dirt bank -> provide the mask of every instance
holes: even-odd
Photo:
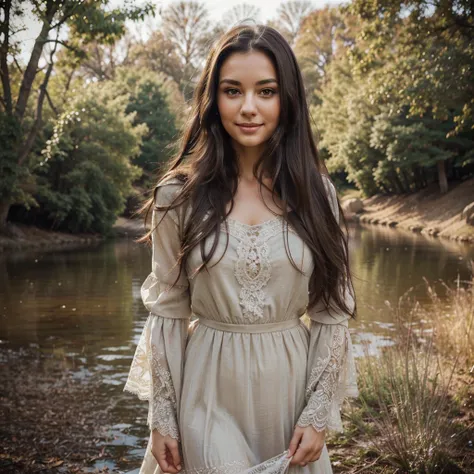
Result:
[[[364,210],[359,213],[352,213],[345,210],[345,216],[350,221],[395,227],[425,234],[466,242],[474,243],[474,227],[467,224],[461,217],[461,213],[466,206],[474,201],[474,178],[460,183],[450,183],[450,190],[444,195],[440,195],[438,186],[434,184],[420,191],[409,194],[392,196],[376,195],[362,200]],[[341,195],[341,204],[344,210],[348,199],[358,197],[358,192],[349,192]]]

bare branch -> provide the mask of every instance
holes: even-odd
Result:
[[[16,57],[13,57],[14,62],[19,72],[23,75],[23,71],[19,63],[18,62]]]
[[[48,100],[48,102],[51,108],[57,117],[59,115],[58,111],[54,105],[50,96],[49,92],[45,89],[45,93]]]
[[[61,40],[55,39],[49,39],[45,41],[44,44],[49,43],[58,43],[70,50],[77,53],[81,52],[81,50],[72,46],[65,42]]]

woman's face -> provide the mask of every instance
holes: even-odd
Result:
[[[237,148],[261,147],[271,136],[278,125],[280,113],[280,104],[279,91],[276,71],[270,59],[263,53],[255,51],[247,53],[233,53],[223,63],[220,70],[217,97],[217,103],[222,125],[231,137]],[[246,123],[254,126],[245,127]]]

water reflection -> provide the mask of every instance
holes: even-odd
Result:
[[[85,379],[97,375],[101,377],[104,394],[115,403],[114,416],[117,424],[109,428],[113,440],[107,446],[120,461],[106,460],[105,465],[126,470],[138,465],[143,455],[148,434],[146,426],[147,405],[133,396],[122,391],[132,357],[146,317],[139,293],[140,287],[150,269],[150,250],[128,241],[107,243],[92,249],[43,253],[33,252],[18,252],[0,256],[0,332],[3,345],[14,348],[34,345],[42,351],[51,351],[65,358],[76,377]],[[351,326],[357,353],[362,354],[361,342],[368,341],[372,351],[391,342],[391,334],[395,328],[385,301],[395,304],[400,296],[412,287],[415,296],[425,304],[429,304],[422,278],[426,276],[431,282],[441,278],[450,285],[458,276],[466,281],[470,274],[468,262],[474,258],[474,247],[377,226],[351,226],[351,261],[360,317]]]

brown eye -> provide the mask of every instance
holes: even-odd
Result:
[[[234,92],[238,93],[238,90],[234,88],[230,88],[232,89],[227,89],[224,91],[227,95],[232,96],[230,97],[237,95],[229,92]]]
[[[265,97],[269,97],[273,96],[276,92],[275,90],[266,88],[268,89],[264,89],[261,91]]]

